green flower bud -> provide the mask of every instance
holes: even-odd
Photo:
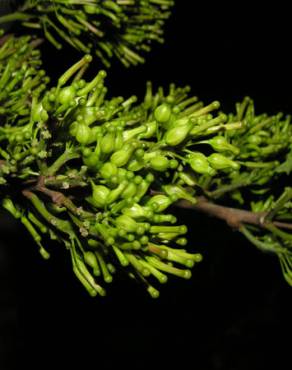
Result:
[[[163,103],[163,104],[160,105],[155,109],[154,114],[155,119],[160,123],[164,123],[168,121],[170,119],[171,115],[171,109],[168,104]]]
[[[155,225],[150,227],[150,233],[156,234],[163,233],[171,233],[184,234],[187,232],[187,228],[185,225],[177,226],[173,226]]]
[[[182,143],[187,137],[189,133],[193,126],[193,124],[191,121],[187,121],[189,122],[185,124],[180,126],[176,126],[171,128],[167,131],[166,132],[164,136],[165,143],[170,146],[176,146]]]
[[[21,213],[19,212],[10,198],[4,198],[2,202],[2,205],[4,209],[5,209],[12,214],[15,218],[19,218],[21,217]]]
[[[208,158],[203,154],[199,152],[195,152],[189,155],[187,161],[191,167],[194,171],[200,174],[206,174],[213,175],[216,173],[215,172],[210,165],[208,161]]]
[[[153,121],[145,124],[146,130],[145,132],[139,134],[138,137],[140,139],[147,139],[152,137],[156,134],[158,126],[156,121]]]
[[[100,169],[99,172],[101,176],[105,179],[109,179],[113,177],[113,176],[117,176],[118,172],[118,169],[116,165],[110,162],[106,162]]]
[[[169,233],[171,232],[163,233],[161,232],[157,234],[158,237],[165,243],[166,243],[177,238],[177,237],[181,235],[180,233]]]
[[[134,182],[130,182],[125,190],[122,192],[121,197],[125,199],[134,197],[137,191],[137,186]]]
[[[127,180],[123,180],[118,186],[118,187],[111,191],[107,198],[107,204],[111,204],[112,203],[118,199],[122,193],[126,188],[128,184],[128,182]]]
[[[155,257],[147,256],[146,259],[151,265],[159,270],[178,276],[186,279],[190,279],[191,277],[191,271],[187,270],[182,270],[174,267],[161,261]]]
[[[61,89],[60,90],[57,99],[58,102],[63,105],[69,105],[75,97],[76,93],[76,91],[74,87],[73,86],[69,86]]]
[[[125,230],[128,232],[132,233],[136,232],[138,225],[136,221],[132,218],[124,214],[125,215],[118,216],[115,221],[117,227]]]
[[[156,212],[162,212],[170,206],[173,202],[168,196],[162,194],[158,194],[150,198],[151,199],[147,201],[146,206],[151,208]]]
[[[128,165],[127,168],[129,171],[138,171],[145,167],[145,164],[143,160],[132,159],[132,161],[131,159]]]
[[[110,190],[105,186],[101,185],[97,185],[92,182],[92,198],[96,207],[103,208],[107,203],[107,198],[110,193]]]
[[[176,169],[178,167],[179,163],[176,159],[173,159],[169,160],[169,168],[174,169]]]
[[[81,112],[81,113],[83,116],[83,123],[84,123],[89,126],[97,120],[97,111],[95,107],[84,107]]]
[[[79,123],[76,130],[76,135],[75,137],[78,142],[83,145],[85,145],[89,143],[91,136],[91,129],[86,125],[82,123]]]
[[[82,150],[82,156],[84,157],[88,157],[92,154],[92,150],[88,147],[84,147]]]
[[[259,145],[262,143],[263,139],[260,135],[254,135],[256,134],[248,136],[247,141],[249,142],[247,143],[253,144],[258,146]]]
[[[222,152],[229,151],[236,155],[239,154],[239,149],[228,142],[225,137],[221,136],[216,136],[206,141],[208,144],[212,146],[212,148],[218,152]]]
[[[86,253],[85,251],[83,255],[85,263],[89,266],[94,270],[99,270],[99,266],[97,260],[97,259],[94,253],[90,251],[87,251]]]
[[[145,179],[139,184],[135,198],[138,201],[146,194],[151,184],[151,181],[147,181],[147,179]],[[137,177],[137,175],[135,179],[136,181]],[[137,185],[137,182],[136,183]]]
[[[115,149],[115,133],[113,132],[109,132],[101,139],[100,146],[101,152],[105,153],[103,154],[108,154],[112,153]]]
[[[173,224],[177,222],[177,218],[173,215],[169,214],[155,214],[152,219],[154,223],[169,223]]]
[[[238,170],[240,167],[240,165],[236,162],[226,157],[221,154],[217,153],[212,153],[208,158],[208,160],[210,164],[214,169],[219,170],[231,169]]]
[[[107,283],[111,283],[113,279],[108,269],[108,267],[102,255],[98,252],[96,252],[96,257],[97,255],[98,262],[101,268],[102,273],[104,281]]]
[[[76,121],[75,121],[73,122],[72,122],[69,128],[69,131],[70,135],[75,137],[77,133],[77,129],[79,125],[80,124]]]
[[[97,170],[99,162],[99,156],[98,154],[93,152],[93,153],[88,156],[83,157],[83,163],[88,167],[92,169],[96,169]]]
[[[129,130],[125,130],[122,135],[125,142],[141,134],[142,134],[147,131],[147,127],[145,125],[141,125],[139,126]]]
[[[97,6],[92,4],[93,5],[87,4],[89,5],[84,5],[83,7],[85,12],[89,14],[94,14],[98,12],[98,10]]]
[[[90,247],[94,248],[98,247],[99,244],[97,240],[93,239],[89,239],[87,242]]]
[[[153,215],[153,213],[149,206],[144,207],[140,205],[137,203],[136,203],[131,206],[132,207],[124,208],[122,211],[123,214],[130,217],[135,219],[144,218],[151,218]]]
[[[194,187],[197,183],[196,179],[192,176],[191,175],[191,174],[183,172],[178,172],[178,174],[179,178],[183,181],[182,182],[188,186]]]
[[[150,160],[150,167],[155,170],[158,171],[163,172],[167,170],[168,169],[169,161],[165,156],[160,155],[155,157]]]
[[[89,293],[93,296],[97,294],[93,294],[92,289],[93,287],[93,290],[103,296],[106,294],[105,291],[100,285],[96,284],[96,283],[92,275],[91,275],[83,261],[82,262],[81,258],[77,257],[75,260],[77,265],[73,265],[73,269],[76,275],[86,288],[90,288],[91,286],[91,289],[88,289]],[[83,283],[87,282],[87,284]]]
[[[181,246],[186,246],[188,242],[186,238],[182,237],[177,239],[176,239],[175,243]]]
[[[123,134],[122,129],[118,128],[116,133],[115,140],[115,151],[120,150],[122,147],[124,143]]]
[[[44,108],[43,107],[42,103],[39,103],[32,107],[32,109],[31,118],[33,122],[37,122],[42,121],[44,122],[48,120],[48,114]]]
[[[192,203],[196,203],[196,198],[195,198],[188,192],[183,188],[177,185],[165,185],[164,184],[163,189],[170,197],[170,195],[174,195],[178,198],[176,199],[185,199],[191,202]]]
[[[111,231],[109,227],[105,225],[100,223],[96,223],[94,226],[95,228],[103,239],[104,239],[104,241],[107,245],[111,245],[115,243],[115,240],[113,236],[112,235]]]
[[[160,294],[158,290],[153,287],[154,286],[149,285],[147,288],[148,293],[149,293],[152,298],[156,299],[158,298]]]
[[[15,135],[15,140],[18,144],[19,143],[23,142],[24,136],[23,137],[22,133],[19,133]]]
[[[91,134],[90,139],[89,139],[87,144],[89,145],[90,144],[97,142],[97,141],[100,135],[101,137],[102,135],[102,128],[99,126],[95,126],[89,129],[91,129]]]
[[[110,160],[113,163],[118,167],[122,167],[126,165],[130,159],[132,155],[135,148],[136,147],[130,144],[127,144],[122,147],[122,148],[111,155]]]

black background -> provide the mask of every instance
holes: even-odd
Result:
[[[291,289],[283,280],[277,258],[258,251],[238,234],[229,230],[225,224],[187,211],[178,211],[182,221],[188,225],[191,249],[204,253],[204,261],[194,269],[191,281],[172,280],[161,289],[161,297],[157,300],[150,299],[142,287],[121,277],[111,285],[106,298],[90,299],[73,275],[68,257],[62,246],[50,244],[52,258],[48,262],[41,259],[33,242],[23,229],[6,216],[1,216],[0,273],[0,369],[25,368],[33,369],[54,368],[71,368],[77,365],[81,369],[112,369],[124,367],[128,369],[165,368],[175,364],[179,368],[231,370],[272,368],[281,369],[288,367],[289,336],[291,332]],[[292,112],[291,43],[291,33],[288,9],[278,2],[268,7],[266,1],[257,9],[247,2],[218,3],[177,0],[177,5],[166,27],[166,44],[153,47],[145,65],[127,70],[115,62],[107,79],[110,95],[127,95],[137,94],[142,98],[146,80],[152,80],[155,86],[167,86],[171,82],[192,87],[192,92],[208,102],[218,98],[226,111],[233,109],[234,103],[246,95],[254,98],[258,112]],[[78,54],[65,48],[65,54],[59,54],[46,43],[43,48],[45,69],[55,78],[78,59]],[[96,62],[90,74],[102,67]]]

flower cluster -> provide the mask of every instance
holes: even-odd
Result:
[[[105,71],[100,71],[92,81],[86,82],[82,77],[82,72],[91,59],[87,54],[59,78],[57,85],[38,97],[32,95],[30,121],[19,126],[7,125],[3,127],[3,144],[6,148],[6,159],[1,168],[3,178],[7,184],[17,177],[19,189],[26,198],[26,202],[17,203],[9,193],[4,197],[3,206],[24,224],[35,240],[45,258],[49,256],[42,244],[42,232],[65,244],[70,251],[75,274],[91,294],[104,294],[104,287],[95,281],[102,279],[107,283],[112,280],[112,274],[119,265],[146,284],[149,293],[155,297],[159,293],[152,285],[150,275],[162,283],[166,282],[168,273],[188,279],[191,275],[190,268],[201,259],[201,255],[189,253],[183,248],[187,243],[185,236],[187,229],[185,225],[178,225],[175,215],[164,212],[180,198],[195,203],[194,190],[190,190],[202,173],[214,176],[223,169],[232,171],[240,166],[229,156],[224,156],[221,149],[210,152],[208,156],[194,149],[197,142],[204,136],[212,137],[214,141],[221,141],[218,131],[241,127],[237,121],[224,126],[225,115],[212,113],[219,108],[219,102],[214,102],[205,106],[195,97],[188,97],[188,88],[178,88],[171,84],[166,94],[161,87],[154,94],[151,84],[147,84],[144,101],[138,105],[135,95],[125,100],[120,97],[107,99],[104,83]],[[16,154],[12,136],[7,133],[14,127],[14,135],[19,137]],[[239,153],[234,146],[225,142],[233,154]]]
[[[93,0],[26,0],[17,10],[16,12],[0,17],[0,24],[12,21],[20,21],[22,25],[37,31],[41,31],[48,40],[58,49],[62,48],[62,42],[67,44],[84,53],[95,53],[100,60],[108,67],[113,56],[117,58],[126,66],[134,65],[145,62],[141,54],[150,50],[152,41],[163,43],[163,28],[164,22],[170,15],[170,9],[173,5],[173,0],[119,0],[115,1]]]
[[[92,59],[91,55],[86,55],[60,76],[55,87],[47,88],[48,79],[40,68],[40,54],[35,48],[39,41],[28,37],[3,36],[1,40],[0,57],[0,110],[1,114],[0,137],[0,194],[3,207],[22,223],[32,236],[44,258],[50,258],[44,244],[48,238],[63,244],[70,253],[74,273],[91,296],[105,295],[105,285],[111,282],[117,269],[142,282],[152,297],[158,297],[159,292],[154,285],[155,279],[164,284],[171,274],[188,280],[191,276],[191,268],[202,259],[201,254],[187,251],[187,226],[178,224],[172,207],[183,202],[195,206],[200,197],[221,204],[234,202],[260,215],[262,221],[258,226],[241,223],[238,228],[253,244],[263,250],[278,254],[286,281],[292,285],[291,224],[291,187],[276,186],[291,181],[291,147],[292,127],[290,117],[259,115],[255,114],[253,102],[248,98],[236,105],[236,114],[228,114],[219,111],[220,105],[217,100],[205,106],[196,96],[189,96],[189,87],[180,88],[171,83],[167,90],[160,87],[156,92],[148,81],[144,99],[139,103],[137,96],[109,98],[105,84],[106,71],[99,71],[90,82],[82,78]]]
[[[17,38],[12,35],[3,36],[3,31],[0,30],[1,41],[0,46],[0,107],[1,125],[6,122],[15,122],[16,119],[21,122],[25,122],[30,113],[28,102],[32,93],[37,96],[45,89],[49,79],[45,75],[45,71],[40,69],[41,65],[40,52],[37,48],[41,41],[33,38],[29,36],[25,36]]]

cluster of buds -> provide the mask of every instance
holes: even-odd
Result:
[[[70,251],[74,272],[91,295],[106,294],[102,282],[109,283],[115,270],[120,267],[143,282],[151,296],[158,297],[158,290],[152,286],[152,279],[156,278],[161,283],[166,282],[168,273],[187,279],[191,276],[190,268],[202,258],[200,254],[187,252],[183,247],[187,244],[185,225],[178,225],[175,215],[164,212],[181,198],[196,203],[195,187],[201,176],[216,176],[220,171],[229,172],[238,170],[239,166],[234,159],[240,151],[220,135],[219,132],[242,127],[240,122],[224,124],[227,115],[214,113],[220,107],[217,101],[205,106],[195,97],[188,97],[189,88],[178,88],[171,84],[166,95],[161,87],[155,94],[148,82],[144,100],[138,105],[136,95],[125,99],[121,97],[107,99],[104,81],[107,72],[101,71],[88,83],[81,77],[92,57],[86,55],[59,78],[57,86],[38,96],[32,95],[30,118],[27,123],[16,127],[15,135],[19,135],[16,154],[13,144],[13,139],[8,133],[14,125],[3,126],[3,145],[6,155],[1,167],[7,170],[2,175],[8,184],[15,178],[16,185],[24,196],[22,202],[15,202],[9,191],[3,190],[3,207],[22,222],[39,246],[41,254],[47,259],[49,255],[42,244],[42,232],[64,244]],[[195,149],[205,138],[213,148],[206,155]],[[31,135],[23,135],[28,129]]]
[[[285,222],[291,219],[291,188],[286,188],[281,196],[271,196],[275,182],[282,176],[291,176],[291,146],[292,128],[290,117],[255,115],[253,102],[248,98],[236,105],[236,113],[227,115],[219,111],[220,105],[217,100],[205,106],[196,96],[189,96],[189,87],[181,88],[171,84],[166,92],[162,87],[154,92],[151,82],[147,83],[145,97],[139,104],[137,96],[108,98],[105,83],[106,71],[99,71],[93,79],[87,82],[83,77],[93,57],[86,55],[62,75],[55,87],[47,88],[48,79],[40,68],[39,52],[34,49],[39,42],[28,37],[2,36],[0,52],[0,107],[1,115],[0,138],[0,194],[3,207],[22,223],[32,236],[44,258],[50,258],[43,241],[49,238],[65,245],[70,253],[74,272],[91,296],[105,294],[105,285],[111,282],[115,271],[119,269],[142,282],[152,297],[158,297],[159,292],[153,285],[153,279],[165,284],[168,273],[188,280],[191,276],[191,268],[203,258],[200,254],[187,251],[187,225],[178,225],[171,207],[181,201],[196,205],[198,195],[219,202],[227,199],[248,205],[252,199],[251,207],[254,212],[262,212],[266,221],[264,230],[242,225],[241,232],[254,244],[263,250],[269,250],[278,254],[285,278],[291,285],[291,235],[269,221]]]
[[[292,261],[290,224],[292,217],[292,194],[291,187],[285,188],[286,184],[291,184],[292,166],[292,127],[290,115],[284,116],[282,112],[272,116],[265,114],[256,115],[253,100],[247,97],[241,103],[236,103],[236,113],[228,115],[227,124],[236,121],[242,122],[242,127],[237,130],[230,130],[225,132],[225,139],[240,150],[236,155],[236,163],[240,167],[236,170],[207,179],[203,178],[199,180],[204,194],[217,202],[232,201],[260,216],[261,226],[242,225],[240,230],[246,238],[258,248],[263,251],[278,255],[284,278],[292,286]]]
[[[233,166],[234,171],[221,173],[208,179],[202,176],[198,181],[204,194],[208,197],[215,200],[224,199],[228,198],[242,205],[246,203],[248,197],[260,197],[271,192],[275,183],[282,176],[290,176],[292,172],[292,127],[290,115],[285,116],[281,113],[271,116],[264,114],[256,115],[253,101],[247,96],[242,102],[236,104],[236,113],[227,115],[226,120],[225,127],[232,125],[236,122],[240,122],[242,126],[235,129],[226,130],[223,137],[201,141],[202,144],[208,144],[218,151],[223,150],[235,154],[235,163]],[[225,140],[228,145],[222,145]]]
[[[20,21],[22,25],[37,31],[41,31],[47,39],[58,49],[62,48],[62,41],[84,53],[95,53],[100,60],[108,67],[113,56],[117,58],[126,66],[134,65],[145,62],[141,53],[150,51],[152,41],[163,43],[163,28],[164,22],[170,15],[170,9],[175,3],[171,0],[118,0],[114,1],[108,0],[74,0],[26,0],[17,10],[16,12],[0,17],[0,25],[12,21]]]
[[[3,31],[0,30],[0,108],[1,124],[18,121],[18,123],[27,122],[30,112],[29,105],[32,93],[37,97],[45,89],[49,79],[45,75],[45,71],[41,69],[41,65],[40,52],[37,48],[41,41],[33,38],[29,36],[25,36],[17,38],[12,35],[3,35]]]
[[[242,227],[242,232],[251,243],[264,252],[275,253],[279,259],[283,275],[288,284],[292,287],[292,239],[288,222],[292,219],[292,187],[286,187],[282,193],[277,197],[271,192],[262,196],[261,199],[252,201],[250,205],[253,212],[262,215],[262,220],[265,225],[265,230],[261,230],[260,228]],[[275,220],[277,222],[271,222]]]

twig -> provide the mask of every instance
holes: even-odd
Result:
[[[50,197],[53,203],[60,207],[62,206],[66,207],[69,211],[76,215],[86,217],[90,217],[93,215],[90,213],[85,211],[81,208],[76,207],[72,201],[61,192],[49,189],[45,186],[45,182],[46,178],[45,176],[39,176],[37,184],[31,189],[33,189],[42,193]]]
[[[196,204],[192,204],[186,200],[181,200],[175,203],[175,206],[182,208],[193,209],[223,220],[231,227],[238,230],[244,224],[248,224],[257,226],[263,228],[268,228],[265,226],[271,225],[271,224],[280,228],[292,230],[292,224],[283,222],[275,221],[265,221],[265,218],[268,212],[255,212],[233,208],[215,204],[209,201],[204,197],[199,197]]]

